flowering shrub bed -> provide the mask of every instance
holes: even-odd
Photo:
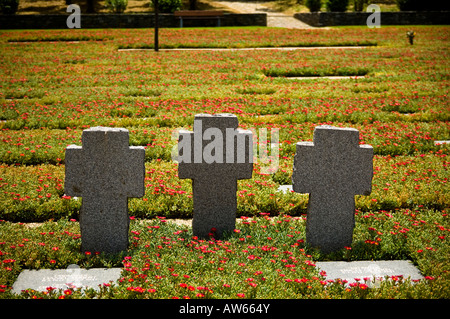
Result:
[[[388,209],[421,207],[443,209],[450,205],[448,194],[448,170],[449,162],[446,154],[442,150],[434,153],[411,156],[374,156],[374,170],[373,191],[371,195],[357,197],[356,208],[366,211]],[[78,218],[80,200],[65,196],[63,187],[64,177],[64,169],[63,165],[16,166],[0,165],[1,178],[0,183],[0,218],[13,221],[33,222],[66,217]],[[129,205],[130,214],[142,218],[153,218],[161,214],[171,218],[192,218],[192,188],[189,180],[180,180],[177,175],[177,163],[156,160],[146,164],[146,173],[145,182],[146,192],[143,198],[131,199]],[[267,165],[259,163],[255,165],[253,179],[238,181],[238,214],[244,216],[254,216],[261,212],[267,212],[275,215],[280,212],[292,215],[306,214],[307,195],[278,192],[279,185],[291,184],[293,157],[280,158],[278,171],[274,175],[261,174],[261,166]]]
[[[329,76],[364,76],[368,74],[370,70],[363,68],[356,68],[358,69],[350,68],[341,68],[332,67],[328,68],[323,68],[318,70],[317,68],[308,68],[290,69],[276,68],[272,69],[264,70],[264,74],[267,76],[276,77],[306,77]]]
[[[92,252],[83,254],[79,252],[80,238],[78,223],[71,221],[48,222],[36,227],[5,222],[0,226],[11,235],[0,243],[3,261],[0,296],[9,297],[8,287],[21,268],[65,268],[72,263],[85,267],[124,267],[118,284],[102,286],[99,292],[90,289],[83,294],[77,289],[56,290],[50,286],[46,292],[26,291],[19,297],[26,298],[181,298],[189,299],[222,298],[418,298],[428,297],[448,298],[448,282],[441,276],[447,267],[441,263],[436,267],[430,267],[429,259],[432,255],[443,261],[448,253],[448,245],[443,245],[448,231],[444,226],[447,213],[425,210],[399,210],[394,212],[381,211],[367,214],[357,213],[358,229],[354,245],[333,259],[352,260],[364,258],[411,258],[426,270],[426,279],[413,284],[401,277],[384,278],[379,289],[369,288],[374,278],[360,278],[358,283],[348,285],[345,281],[327,280],[325,272],[318,272],[314,262],[323,258],[319,252],[308,249],[304,243],[305,218],[285,215],[273,218],[266,215],[256,218],[242,217],[235,231],[225,240],[200,240],[193,236],[190,227],[177,225],[162,217],[149,221],[131,220],[131,247],[128,254],[109,256]]]
[[[416,37],[413,47],[407,42],[405,27],[362,28],[356,27],[304,30],[261,28],[160,29],[160,43],[167,48],[215,46],[224,47],[365,45],[365,48],[342,49],[211,51],[144,51],[118,52],[118,48],[151,47],[152,30],[86,30],[0,31],[1,62],[0,109],[0,298],[11,298],[10,287],[22,269],[54,268],[63,269],[73,263],[85,267],[123,267],[122,277],[117,286],[104,285],[99,292],[59,291],[49,288],[45,294],[28,290],[20,298],[391,298],[449,298],[449,212],[449,144],[435,145],[436,140],[450,140],[450,122],[448,60],[449,27],[414,27]],[[174,131],[180,128],[192,129],[194,114],[227,112],[237,114],[242,128],[260,130],[279,129],[278,170],[272,174],[263,173],[268,163],[256,162],[252,179],[238,181],[238,216],[242,216],[235,232],[222,241],[196,239],[189,227],[173,225],[171,218],[192,218],[192,188],[190,180],[180,180],[171,155],[176,142]],[[122,255],[81,254],[78,218],[82,200],[64,195],[65,148],[70,144],[81,144],[82,129],[98,125],[128,128],[131,144],[146,147],[145,197],[128,200],[131,222],[130,249]],[[279,186],[291,184],[293,158],[297,141],[312,141],[314,127],[323,124],[357,128],[360,132],[360,142],[372,145],[375,151],[373,189],[371,196],[356,196],[356,224],[353,246],[329,257],[311,249],[304,242],[308,195],[277,191]],[[314,261],[327,260],[411,259],[427,279],[413,284],[399,277],[383,281],[378,289],[370,288],[370,278],[361,278],[358,284],[331,282],[314,267]],[[286,75],[323,75],[363,71],[365,78],[342,80],[308,79],[289,79]]]

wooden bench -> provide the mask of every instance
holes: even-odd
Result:
[[[174,16],[179,18],[180,20],[180,28],[184,27],[183,26],[183,19],[209,19],[216,18],[218,22],[217,21],[217,25],[219,28],[221,24],[220,21],[221,17],[225,14],[221,11],[217,11],[197,10],[184,10],[182,11],[178,11],[174,12]]]

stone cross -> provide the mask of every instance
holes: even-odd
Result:
[[[144,147],[129,147],[129,135],[128,130],[121,128],[93,127],[82,132],[82,146],[70,145],[66,148],[65,167],[65,194],[72,196],[82,197],[82,203],[80,217],[80,222],[82,245],[82,251],[116,253],[127,249],[128,243],[129,220],[128,211],[128,197],[143,197],[145,190],[144,182],[145,174],[145,168],[144,164],[145,152]]]
[[[297,142],[292,179],[294,191],[300,193],[310,193],[307,211],[306,240],[312,247],[317,247],[326,253],[338,250],[351,245],[354,225],[355,200],[354,196],[359,194],[364,195],[370,195],[373,172],[373,148],[369,145],[359,145],[359,131],[352,128],[340,128],[328,126],[316,126],[314,134],[313,142]]]
[[[215,238],[221,238],[224,232],[232,232],[235,228],[237,201],[236,193],[238,179],[251,179],[253,169],[253,149],[252,132],[238,129],[238,118],[231,114],[196,114],[194,121],[194,127],[193,132],[184,130],[179,131],[178,156],[179,165],[178,170],[179,178],[184,179],[188,178],[193,180],[193,191],[194,213],[192,225],[194,235],[206,239],[212,228],[216,229]]]

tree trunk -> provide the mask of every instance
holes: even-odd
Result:
[[[189,0],[190,5],[189,9],[192,10],[196,10],[197,8],[196,6],[197,0]]]
[[[96,0],[87,0],[87,13],[95,13],[95,4]]]

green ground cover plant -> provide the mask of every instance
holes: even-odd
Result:
[[[359,283],[348,285],[339,281],[327,281],[325,276],[317,271],[314,261],[325,259],[319,252],[305,248],[304,239],[305,218],[282,215],[272,218],[264,214],[256,218],[242,217],[235,231],[224,240],[200,240],[192,235],[190,228],[175,224],[161,216],[151,221],[131,220],[131,247],[126,254],[111,256],[94,253],[79,253],[80,235],[78,223],[71,221],[47,222],[38,226],[6,222],[2,222],[2,228],[15,236],[2,243],[4,269],[2,273],[4,282],[12,280],[22,268],[41,268],[54,269],[74,264],[84,267],[124,267],[123,274],[117,285],[104,284],[98,293],[91,289],[83,293],[78,289],[55,290],[50,288],[45,292],[28,290],[21,294],[21,298],[172,298],[182,299],[227,298],[401,298],[448,298],[448,281],[443,280],[442,272],[446,270],[444,257],[448,252],[448,246],[443,245],[445,214],[427,210],[397,210],[365,214],[357,213],[358,231],[354,246],[332,259],[351,260],[371,258],[409,258],[425,268],[429,274],[425,280],[412,284],[404,278],[398,277],[382,281],[380,288],[368,288],[374,278],[361,278]],[[441,264],[430,268],[428,258],[436,254]],[[6,297],[10,294],[5,290],[2,297]]]
[[[103,41],[109,38],[106,37],[98,36],[89,36],[79,35],[75,36],[71,35],[55,35],[47,36],[44,34],[37,34],[27,37],[19,37],[15,38],[13,37],[8,39],[7,41],[10,42],[56,42],[60,41],[64,42],[79,41]]]
[[[368,74],[370,70],[366,68],[352,68],[348,67],[344,68],[328,67],[330,68],[323,68],[319,69],[315,68],[304,68],[286,69],[280,68],[266,69],[262,71],[266,76],[275,77],[306,77],[329,76],[364,76]]]
[[[308,45],[322,47],[305,50],[179,51],[118,51],[118,48],[152,47],[153,29],[0,31],[0,165],[0,298],[365,298],[449,298],[449,238],[449,144],[435,145],[437,140],[450,140],[449,74],[448,57],[450,28],[441,26],[389,27],[377,29],[355,27],[303,30],[257,28],[160,29],[160,43],[169,48],[216,46],[242,48]],[[177,164],[171,160],[178,128],[192,129],[195,113],[236,113],[242,128],[253,129],[258,137],[261,130],[279,129],[279,155],[267,163],[255,162],[252,179],[238,181],[238,222],[235,232],[222,240],[194,238],[190,227],[173,223],[173,219],[192,219],[192,186],[190,181],[177,178]],[[73,198],[64,194],[65,147],[71,144],[81,145],[82,130],[97,125],[128,128],[131,145],[145,146],[145,197],[128,200],[131,219],[130,250],[116,256],[80,252],[79,214],[82,198]],[[308,195],[278,191],[278,186],[291,184],[292,166],[297,141],[312,141],[315,126],[325,124],[360,130],[360,142],[375,147],[373,190],[370,196],[356,196],[356,225],[352,247],[331,255],[324,255],[304,243]],[[83,267],[123,267],[122,277],[118,284],[84,294],[76,290],[38,292],[28,291],[19,296],[11,295],[10,288],[22,269],[65,269],[71,263]],[[411,259],[426,278],[413,284],[403,278],[384,280],[379,288],[370,288],[370,279],[362,279],[354,286],[328,281],[313,265],[318,260],[372,260]],[[366,76],[346,80],[315,79],[289,79],[288,74],[316,76],[344,74]],[[409,45],[406,34],[412,27],[416,33],[414,45]],[[278,162],[278,169],[272,174],[266,174],[263,168]],[[339,44],[364,46],[364,48],[322,48]]]

